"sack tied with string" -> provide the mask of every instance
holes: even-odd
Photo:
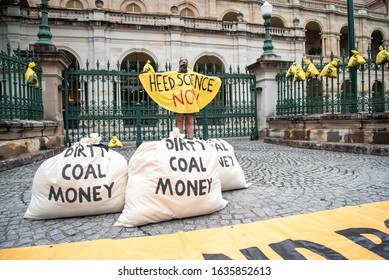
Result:
[[[227,203],[222,197],[221,186],[219,178],[218,159],[218,153],[202,140],[189,140],[176,137],[163,139],[159,141],[145,142],[138,148],[129,161],[128,168],[128,180],[125,205],[122,213],[115,224],[115,226],[133,227],[175,219],[209,214],[223,209]]]
[[[238,189],[248,188],[251,184],[246,183],[244,172],[241,166],[236,158],[233,146],[226,141],[222,139],[215,138],[211,138],[206,141],[207,144],[218,153],[218,157],[219,165],[218,164],[221,185],[222,191],[226,191]]]
[[[31,200],[24,217],[28,219],[48,219],[65,217],[84,216],[119,212],[123,210],[125,199],[125,190],[127,182],[127,160],[120,154],[97,142],[91,144],[90,138],[75,144],[65,150],[60,154],[48,159],[42,163],[34,175]]]

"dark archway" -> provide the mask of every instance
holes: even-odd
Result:
[[[379,47],[383,45],[384,39],[383,41],[383,36],[381,32],[377,30],[376,30],[372,33],[371,38],[371,47],[370,45],[371,51],[371,57],[373,58],[380,52]]]
[[[158,106],[149,96],[145,91],[137,75],[128,75],[126,78],[119,81],[120,87],[114,82],[114,87],[115,91],[113,93],[115,104],[121,104],[122,115],[131,116],[136,112],[135,108],[137,104],[141,105],[142,114],[147,115],[156,115],[158,112]],[[149,54],[141,52],[134,52],[127,55],[122,61],[120,67],[121,71],[141,73],[145,64],[149,61],[157,73],[158,69],[158,66]],[[154,119],[147,119],[141,122],[144,125],[153,125],[158,121]],[[123,120],[125,125],[131,125],[135,124],[135,120],[131,118]],[[120,88],[120,92],[115,92]]]
[[[309,55],[318,55],[322,54],[322,44],[321,33],[321,29],[318,23],[314,22],[310,22],[305,26],[306,31],[305,33],[306,37],[305,48],[305,53]]]
[[[343,53],[347,58],[349,54],[348,33],[348,28],[349,27],[345,26],[340,30],[340,44],[339,55],[342,56],[343,56]]]
[[[223,73],[225,72],[225,68],[222,62],[218,57],[211,55],[206,55],[201,57],[195,61],[193,70],[199,73],[210,74]]]

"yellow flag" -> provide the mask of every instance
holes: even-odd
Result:
[[[219,91],[221,84],[220,78],[213,76],[207,76],[189,70],[187,73],[181,73],[174,71],[169,72],[157,73],[144,73],[139,75],[140,80],[144,88],[148,94],[157,104],[170,111],[177,113],[196,113],[210,103]]]

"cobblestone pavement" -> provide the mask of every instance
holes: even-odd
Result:
[[[224,139],[234,147],[236,156],[245,173],[246,181],[253,184],[246,189],[223,192],[223,196],[229,203],[223,210],[207,215],[163,222],[133,228],[117,227],[113,226],[121,213],[36,221],[23,218],[31,197],[31,188],[34,175],[42,161],[0,172],[0,185],[1,191],[0,206],[0,248],[11,248],[84,241],[100,239],[114,239],[174,233],[180,231],[189,231],[207,228],[219,227],[289,216],[354,205],[389,200],[389,157],[293,148],[264,143],[260,141],[251,141],[246,138]],[[132,145],[126,145],[119,151],[128,161],[136,148]]]

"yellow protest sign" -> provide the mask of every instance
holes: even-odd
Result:
[[[196,113],[210,103],[219,91],[221,84],[220,78],[213,76],[207,76],[189,70],[188,73],[181,73],[174,71],[169,72],[157,73],[144,73],[139,76],[141,83],[148,94],[157,104],[170,111],[177,113]]]

